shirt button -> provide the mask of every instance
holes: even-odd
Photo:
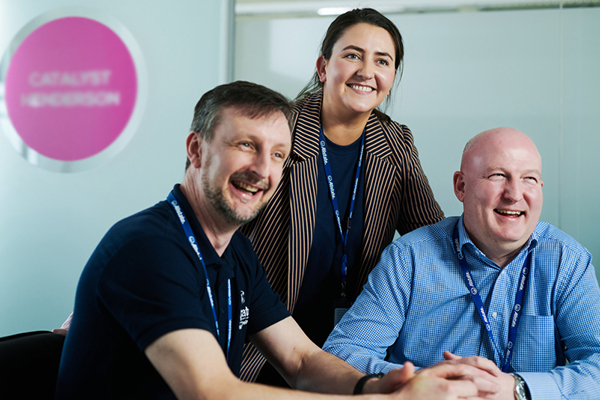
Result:
[[[495,312],[494,312],[491,314],[493,318],[496,318],[497,317],[497,313]]]

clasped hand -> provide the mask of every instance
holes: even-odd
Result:
[[[402,368],[392,370],[382,378],[369,380],[364,388],[363,393],[390,393],[394,399],[414,399],[425,400],[429,399],[442,400],[468,399],[473,400],[514,400],[514,377],[501,371],[492,361],[478,356],[460,357],[447,351],[443,353],[445,359],[431,367],[416,370],[411,362],[406,362]]]

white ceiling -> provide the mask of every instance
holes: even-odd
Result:
[[[589,7],[600,6],[600,0],[548,0],[544,1],[526,0],[350,0],[344,1],[330,0],[236,0],[236,15],[243,15],[307,14],[318,15],[333,15],[342,13],[350,9],[360,7],[372,7],[384,13],[407,13],[461,11],[477,11],[517,9],[572,7]]]

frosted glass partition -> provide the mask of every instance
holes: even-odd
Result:
[[[127,28],[138,44],[146,62],[148,99],[139,126],[131,140],[118,155],[93,169],[71,173],[52,172],[30,164],[13,147],[4,133],[0,134],[0,336],[34,330],[51,329],[59,326],[72,310],[77,282],[85,263],[108,228],[119,219],[152,205],[166,197],[173,184],[182,180],[185,163],[185,139],[189,131],[194,105],[202,94],[219,83],[223,75],[222,39],[225,0],[193,2],[185,0],[165,2],[140,2],[112,0],[1,0],[0,5],[0,54],[4,54],[14,36],[29,22],[40,15],[58,9],[80,7],[114,18]]]
[[[541,219],[558,226],[581,242],[596,256],[600,258],[600,212],[597,205],[600,200],[600,81],[598,73],[600,62],[600,8],[578,8],[512,11],[388,15],[401,30],[405,44],[405,70],[389,112],[394,119],[409,126],[414,133],[423,166],[439,202],[447,215],[458,215],[462,209],[452,190],[452,173],[459,168],[461,151],[467,140],[480,131],[499,126],[512,126],[532,136],[542,154],[545,201]],[[312,18],[252,19],[237,18],[235,78],[255,81],[269,86],[293,98],[310,78],[313,72],[320,42],[333,17]],[[600,262],[596,261],[597,276],[600,276]]]

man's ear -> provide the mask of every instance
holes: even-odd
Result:
[[[325,83],[326,81],[326,71],[327,59],[326,61],[323,55],[321,55],[317,60],[316,64],[316,68],[319,79],[321,83]]]
[[[202,143],[203,139],[199,133],[192,131],[188,136],[186,140],[186,144],[187,156],[190,161],[190,165],[196,168],[200,168],[201,164],[202,152]]]
[[[454,191],[456,196],[460,202],[463,202],[465,197],[465,188],[464,173],[460,171],[456,171],[453,176],[453,181]]]

